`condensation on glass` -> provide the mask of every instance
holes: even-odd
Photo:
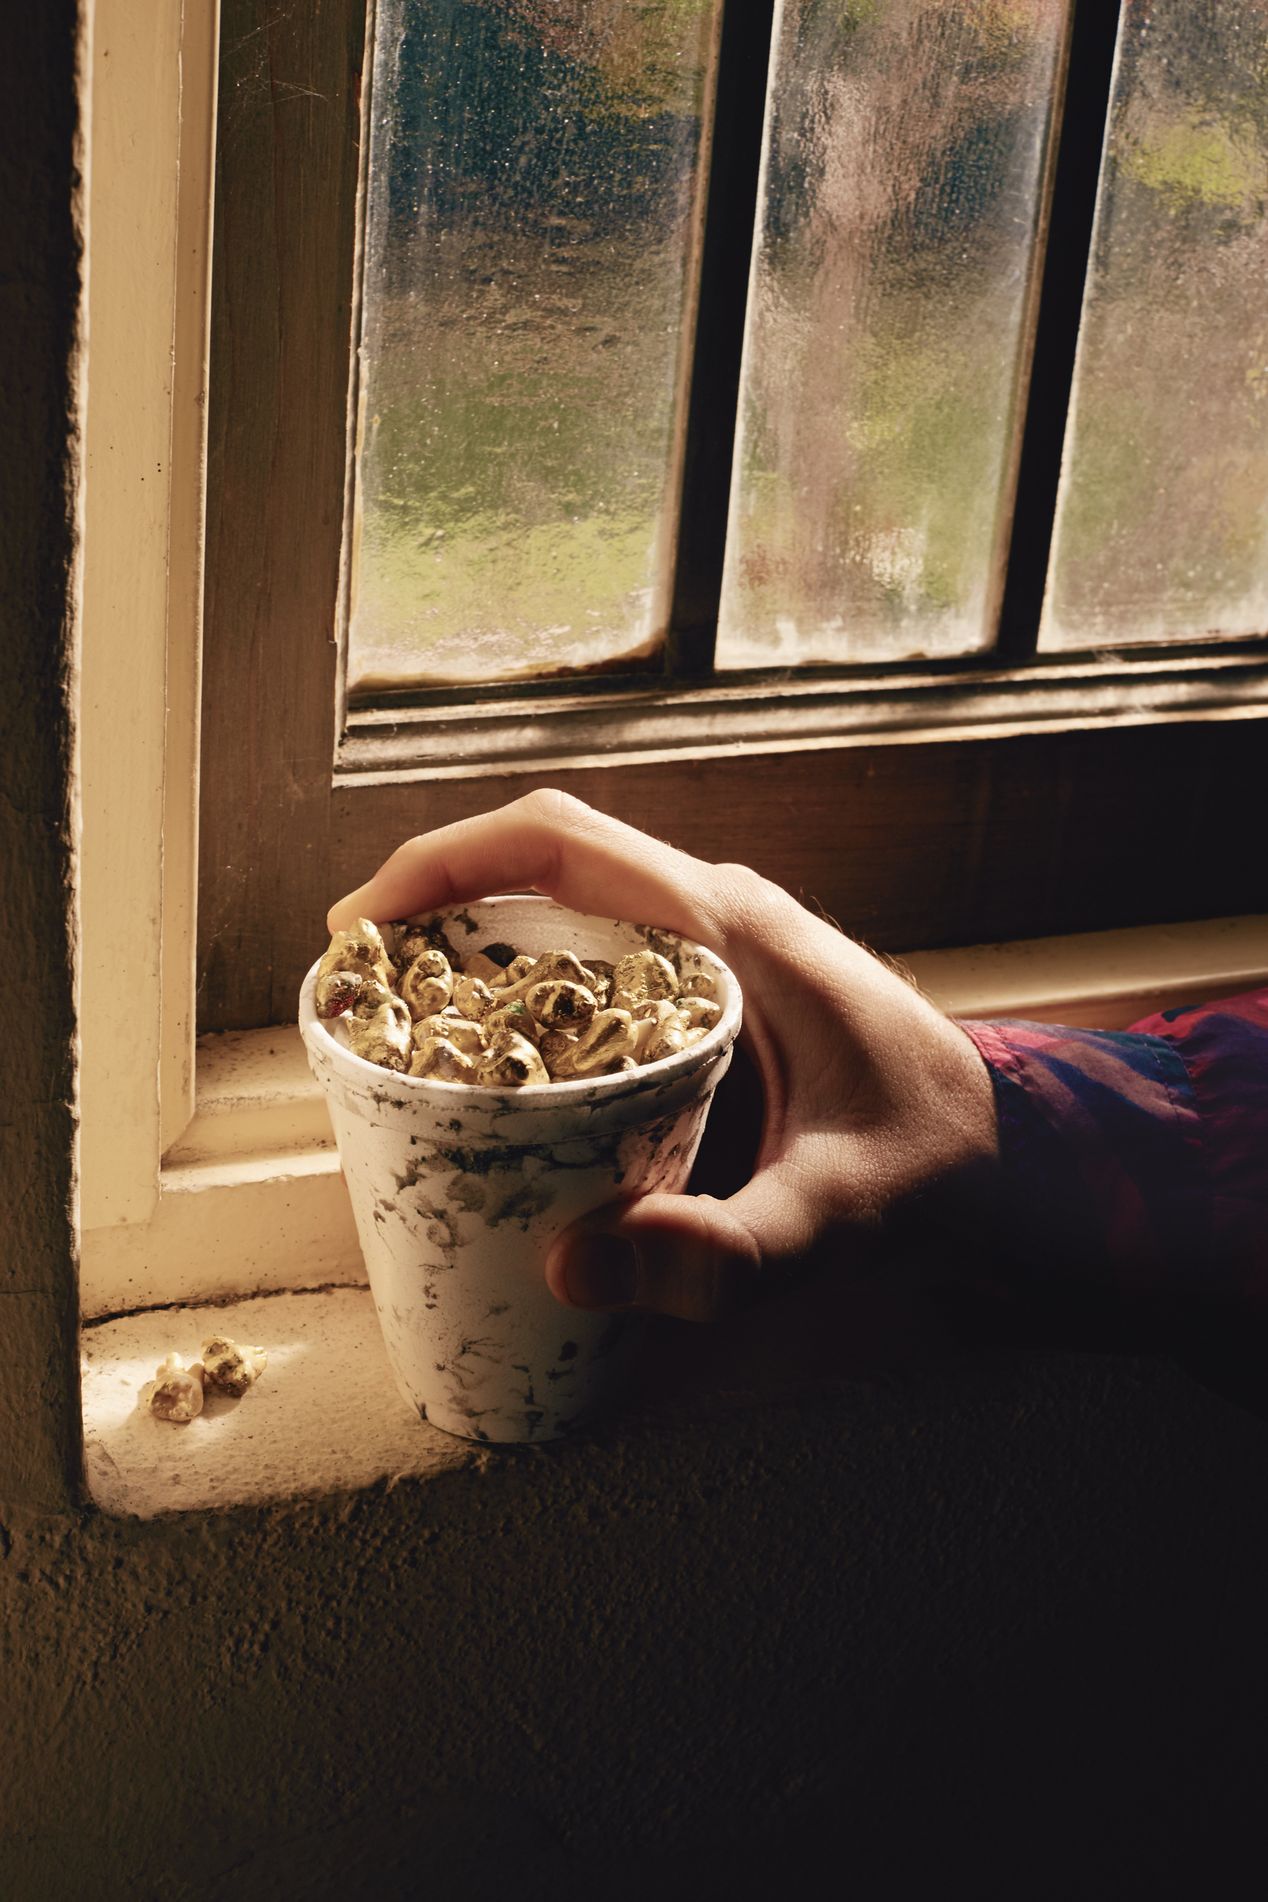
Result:
[[[1262,0],[1133,0],[1124,8],[1041,639],[1044,649],[1096,647],[1268,633],[1268,9]]]
[[[504,681],[647,660],[664,639],[678,487],[685,369],[697,273],[703,170],[720,0],[378,0],[369,147],[352,598],[348,650],[349,690],[422,683]]]
[[[870,661],[972,653],[993,643],[1011,510],[1053,127],[1068,37],[1069,0],[785,0],[779,13],[767,129],[760,225],[752,275],[718,652],[724,667]]]

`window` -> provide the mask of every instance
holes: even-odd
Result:
[[[396,839],[551,779],[712,856],[745,856],[881,944],[950,943],[1091,927],[1242,908],[1249,877],[1215,818],[1253,779],[1254,732],[1228,717],[1257,711],[1268,676],[1245,507],[1205,506],[1185,560],[1210,571],[1200,535],[1240,539],[1241,609],[1133,618],[1105,595],[1131,541],[1141,574],[1231,432],[1221,411],[1208,441],[1194,424],[1159,479],[1171,502],[1124,519],[1110,552],[1080,549],[1080,523],[1115,510],[1105,471],[1112,313],[1152,307],[1160,279],[1131,268],[1163,223],[1177,237],[1164,279],[1192,255],[1250,285],[1264,110],[1249,87],[1265,29],[1256,7],[1206,36],[1160,0],[1125,8],[1115,79],[1115,9],[1089,5],[783,5],[774,34],[766,166],[758,168],[772,8],[541,8],[526,0],[382,0],[376,121],[401,46],[431,34],[426,95],[405,102],[415,174],[400,161],[371,187],[365,308],[357,275],[365,10],[361,0],[279,14],[251,0],[224,8],[213,336],[199,956],[200,1022],[208,1030],[288,1021],[330,892],[358,882]],[[692,375],[675,384],[667,366],[689,318],[683,298],[662,305],[657,442],[673,437],[665,391],[682,387],[681,471],[641,481],[637,533],[654,571],[667,497],[679,493],[676,551],[658,626],[613,622],[583,560],[574,623],[598,602],[616,670],[518,683],[385,684],[374,628],[393,589],[384,522],[415,516],[415,551],[446,523],[417,496],[473,486],[490,402],[522,398],[533,378],[463,392],[462,352],[488,352],[490,290],[478,257],[527,191],[556,217],[560,171],[524,182],[525,117],[556,93],[590,70],[592,118],[614,152],[662,109],[640,97],[624,131],[595,48],[626,16],[662,22],[688,74],[674,108],[703,129],[656,147],[678,207],[667,283],[691,254],[693,154],[710,153]],[[403,360],[425,387],[402,425],[357,402],[353,340],[363,340],[370,406]],[[513,257],[499,324],[517,364],[537,333],[530,282]],[[1253,344],[1190,300],[1189,363]],[[491,632],[464,596],[432,649],[436,675],[452,674],[466,634]],[[1073,367],[1107,102],[1110,148],[1079,366]],[[1245,397],[1220,486],[1263,477],[1247,438]],[[861,206],[850,182],[884,167],[892,140],[905,141],[903,181],[879,180]],[[483,74],[479,121],[435,76]],[[414,265],[389,252],[392,216],[422,234]],[[436,152],[465,137],[439,219]],[[535,514],[540,492],[514,518],[542,547],[563,529]],[[1175,840],[1206,840],[1172,899]],[[487,203],[504,149],[518,153],[515,188]],[[1056,496],[1072,376],[1077,394],[1065,488]],[[1054,514],[1058,524],[1055,606],[1042,610]],[[617,663],[664,631],[653,669]],[[833,364],[837,410],[817,401],[816,375]],[[539,597],[535,652],[562,610]],[[564,399],[549,394],[529,430],[549,431]],[[623,83],[641,74],[639,46],[622,43]],[[755,220],[758,235],[742,377],[745,301]],[[407,312],[418,351],[386,332]],[[1242,90],[1216,113],[1219,72]],[[470,507],[447,500],[473,551]],[[348,600],[354,578],[353,667],[346,668]],[[589,668],[589,638],[557,658]],[[521,672],[505,655],[473,673]],[[503,618],[523,632],[524,594]],[[535,560],[511,535],[511,567]],[[389,278],[397,304],[371,306]]]
[[[1082,20],[1065,93],[1069,0],[945,7],[920,0],[856,6],[789,0],[774,32],[739,395],[707,419],[711,433],[738,436],[713,660],[721,670],[964,656],[994,650],[1010,538],[1040,270],[1049,249],[1049,321],[1069,356],[1083,303],[1086,317],[1048,614],[1024,635],[1042,650],[1257,634],[1267,625],[1263,547],[1246,520],[1246,494],[1262,495],[1258,296],[1268,135],[1253,87],[1258,36],[1236,5],[1195,30],[1191,7],[1154,3],[1128,11],[1113,79],[1114,9]],[[673,590],[679,468],[707,169],[735,164],[737,132],[711,138],[719,4],[567,7],[378,0],[367,140],[352,577],[345,673],[354,706],[409,686],[476,686],[537,676],[673,670],[665,635],[683,621]],[[1072,127],[1051,247],[1045,244],[1054,132],[1064,110]],[[1065,396],[1048,341],[1038,380],[1050,405]],[[748,267],[748,231],[705,266]],[[1086,298],[1081,293],[1098,174],[1101,204]],[[717,311],[701,326],[696,356],[718,348]]]
[[[655,4],[457,5],[378,0],[367,127],[353,579],[348,613],[347,678],[350,698],[371,705],[376,688],[663,670],[664,631],[671,619],[677,520],[721,0],[655,0]]]

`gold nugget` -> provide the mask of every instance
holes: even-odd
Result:
[[[536,986],[548,982],[566,982],[589,988],[592,974],[575,955],[567,951],[550,951],[535,959],[516,959],[508,969],[508,983],[498,992],[497,1001],[502,1004],[527,997],[528,992]],[[522,962],[527,968],[517,971]]]
[[[340,969],[332,969],[319,976],[315,988],[315,1006],[318,1017],[327,1020],[332,1019],[355,1007],[366,983],[378,984],[379,980],[356,971]]]
[[[502,990],[518,984],[533,968],[536,961],[525,953],[514,957],[498,976],[488,978],[489,985],[495,990]]]

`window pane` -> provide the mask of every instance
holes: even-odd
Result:
[[[1085,303],[1041,645],[1050,649],[1268,632],[1268,11],[1263,0],[1137,0],[1124,8],[1092,260]]]
[[[348,685],[515,679],[654,655],[665,631],[685,359],[697,258],[701,139],[711,82],[719,0],[378,0],[373,84],[362,346],[356,549]]]
[[[1029,352],[1033,279],[1051,121],[1063,60],[1069,0],[967,0],[783,0],[775,52],[760,230],[750,298],[737,455],[723,593],[719,663],[736,666],[901,658],[971,652],[992,643],[1015,474],[1019,393]]]

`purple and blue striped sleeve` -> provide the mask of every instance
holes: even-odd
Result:
[[[1180,1309],[1193,1302],[1268,1315],[1268,990],[1157,1014],[1117,1033],[1008,1021],[961,1023],[990,1069],[998,1114],[1008,1254],[1042,1284],[1082,1283],[1120,1301]]]

